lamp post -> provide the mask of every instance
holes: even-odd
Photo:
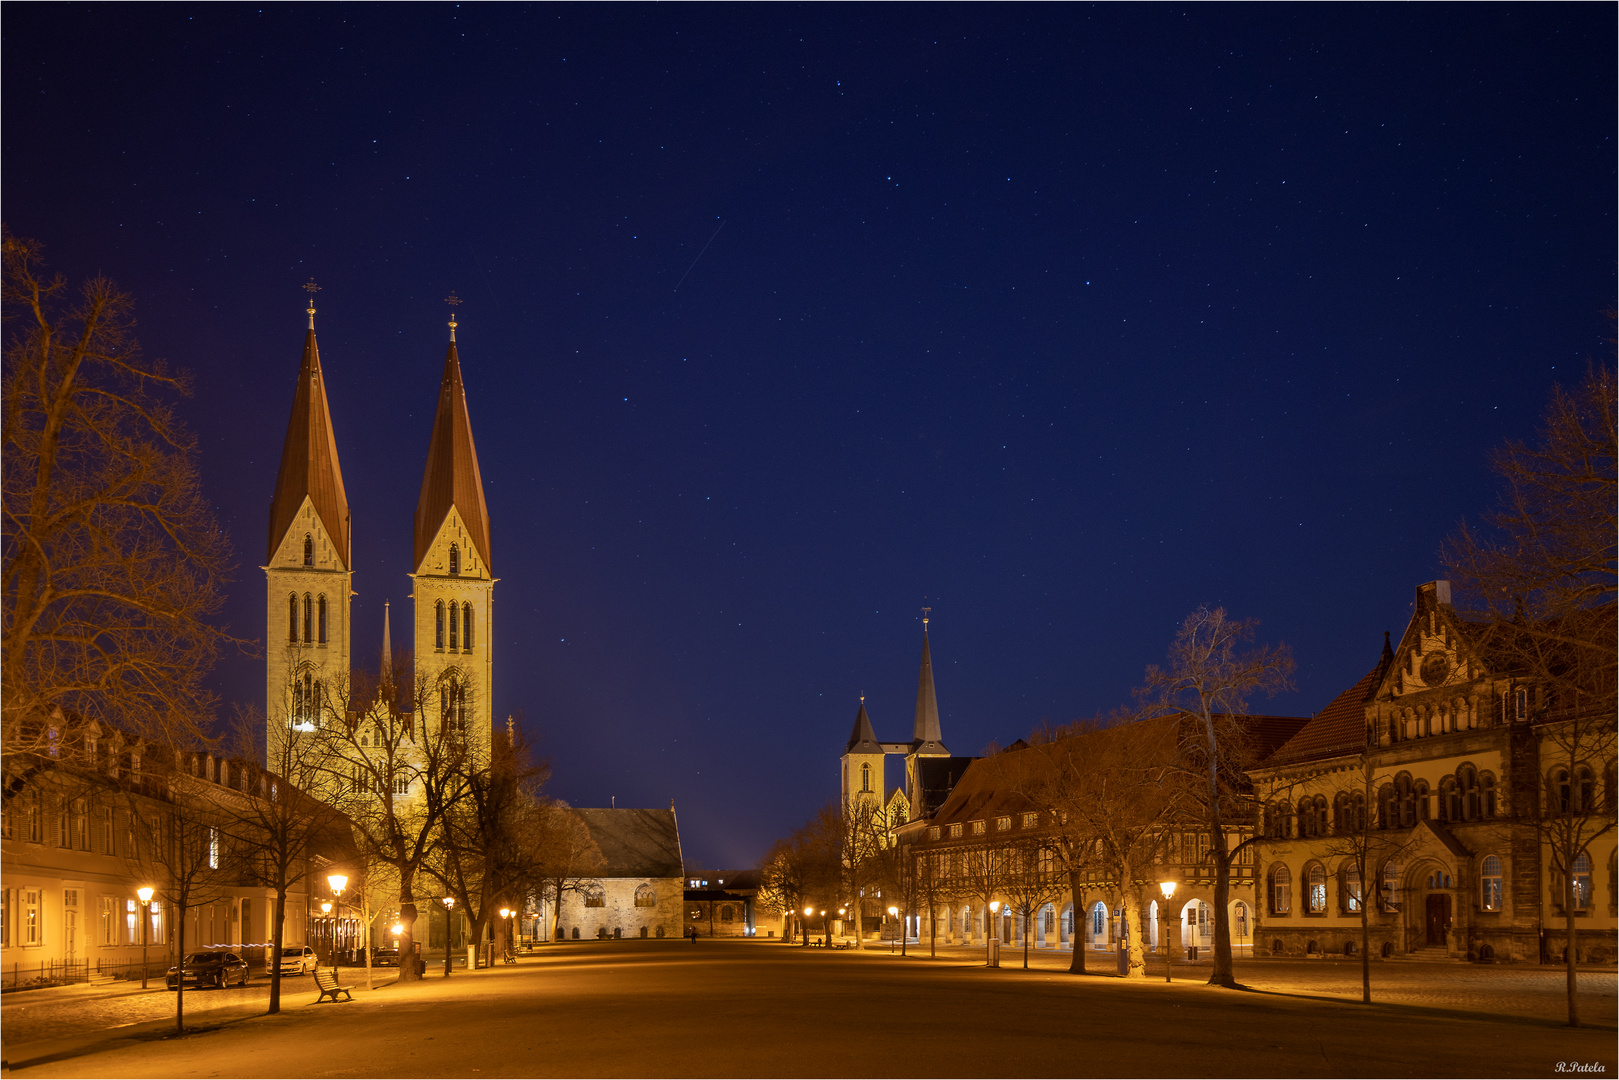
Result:
[[[142,906],[142,989],[146,989],[148,976],[147,967],[147,955],[150,920],[150,902],[155,890],[150,886],[140,888],[136,891]],[[183,965],[184,958],[180,958]]]
[[[508,957],[516,958],[514,952],[511,940],[511,932],[510,921],[511,909],[507,907],[502,907],[499,912],[507,938],[503,946],[503,958]]]
[[[1169,903],[1176,889],[1176,883],[1172,880],[1160,881],[1160,888],[1165,901],[1160,913],[1160,932],[1163,939],[1166,967],[1166,983],[1172,982],[1172,945],[1168,927]]]
[[[842,929],[842,935],[847,937],[847,928],[846,907],[841,907],[837,910],[840,917],[840,925]]]
[[[989,906],[990,916],[988,921],[986,937],[986,966],[998,967],[998,948],[1000,941],[1000,928],[998,924],[998,916],[1001,905],[1000,901],[992,901]]]
[[[335,967],[335,962],[333,956],[333,940],[331,928],[331,919],[330,915],[333,906],[330,901],[323,901],[320,906],[323,917],[322,935],[325,939],[324,948],[328,964]]]
[[[808,923],[809,917],[813,915],[814,910],[813,906],[806,906],[803,912],[805,917],[804,921],[803,938],[806,945],[809,941],[808,934]]]
[[[454,897],[444,897],[442,902],[446,911],[445,958],[445,978],[451,977],[451,925],[453,908],[455,901]]]
[[[897,906],[888,906],[887,911],[891,920],[897,920],[898,912]],[[890,942],[890,952],[893,953],[893,940],[891,937]]]
[[[346,875],[339,873],[328,874],[328,883],[337,900],[339,922],[341,920],[341,897],[348,880]]]

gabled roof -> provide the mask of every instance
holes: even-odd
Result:
[[[883,747],[877,740],[862,698],[845,752],[847,754],[883,753]]]
[[[603,858],[599,877],[683,877],[683,864],[675,814],[671,809],[585,808],[572,811],[587,827]]]
[[[1385,652],[1379,663],[1349,688],[1342,692],[1263,763],[1268,766],[1341,756],[1361,752],[1366,742],[1365,706],[1376,692],[1392,660],[1392,655],[1385,640]]]
[[[339,562],[348,570],[350,557],[349,508],[346,498],[313,327],[307,330],[292,410],[270,510],[267,563],[274,556],[307,495],[332,540]]]
[[[914,722],[912,747],[926,752],[948,753],[943,745],[930,652],[929,640],[924,620],[924,636]]]
[[[452,506],[458,511],[486,570],[492,573],[489,546],[490,527],[455,342],[451,341],[448,349],[415,520],[415,567],[420,568],[423,558]]]

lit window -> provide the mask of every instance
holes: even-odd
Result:
[[[1360,866],[1351,863],[1345,873],[1345,894],[1344,899],[1345,909],[1351,913],[1359,913],[1363,893]]]
[[[1481,871],[1481,907],[1487,911],[1500,911],[1502,907],[1503,889],[1502,863],[1498,857],[1491,855],[1483,861]]]
[[[1290,911],[1291,901],[1291,877],[1290,870],[1284,865],[1276,867],[1272,872],[1271,879],[1272,913],[1276,915],[1285,915]]]
[[[1033,828],[1037,826],[1038,820],[1038,812],[1026,812],[1022,814],[1021,825],[1024,828]]]
[[[1011,829],[1011,815],[1003,815],[996,818],[996,831],[1006,831]]]
[[[1324,868],[1321,864],[1315,863],[1307,870],[1308,910],[1310,914],[1324,914],[1327,907],[1327,896],[1326,874]]]
[[[1591,877],[1592,863],[1588,854],[1583,852],[1573,862],[1573,889],[1575,911],[1589,911],[1592,889]]]
[[[976,820],[971,823],[973,835],[983,835],[986,831],[986,822],[983,820]]]
[[[312,599],[309,594],[305,594],[303,598],[302,633],[302,640],[306,645],[312,641],[312,632],[313,612]]]

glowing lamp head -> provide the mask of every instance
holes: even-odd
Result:
[[[840,916],[846,913],[846,908],[839,908],[838,913]]]
[[[335,873],[328,875],[328,883],[333,891],[340,894],[346,886],[348,879],[346,875]]]
[[[442,902],[447,909],[453,908],[455,901],[455,897],[445,897]]]
[[[143,904],[149,904],[155,891],[152,887],[142,887],[137,890],[137,895]]]
[[[887,910],[889,915],[892,917],[897,917],[899,909],[895,906],[890,906]]]
[[[321,910],[323,914],[329,914],[332,909],[332,904],[328,901],[323,901],[321,904]]]
[[[814,910],[813,907],[806,907],[803,912],[805,916],[809,916],[813,914]]]
[[[991,913],[998,913],[1002,904],[998,901],[993,901],[990,905],[990,909]]]
[[[404,927],[402,923],[395,923],[391,929],[394,936],[402,935]]]
[[[1176,882],[1172,881],[1164,881],[1160,883],[1160,888],[1166,901],[1172,898],[1177,886]]]
[[[502,919],[506,919],[511,915],[511,910],[504,907],[500,909],[499,914]]]

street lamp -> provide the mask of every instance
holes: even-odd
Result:
[[[142,988],[147,989],[147,954],[150,920],[150,903],[155,890],[150,886],[137,889],[137,894],[142,905]],[[183,964],[184,958],[180,958]]]
[[[1172,982],[1172,946],[1168,928],[1169,903],[1176,889],[1176,882],[1172,880],[1166,880],[1159,883],[1165,902],[1161,910],[1160,921],[1160,932],[1163,939],[1166,964],[1166,983]]]
[[[339,873],[328,874],[328,883],[337,900],[339,915],[339,921],[341,921],[341,897],[348,880],[346,875]]]
[[[333,941],[331,927],[330,913],[332,909],[332,903],[328,901],[323,901],[320,906],[323,917],[322,935],[326,938],[325,946],[326,960],[335,967],[335,962],[332,955],[333,949]]]
[[[998,915],[1001,907],[1001,901],[992,901],[989,906],[990,917],[987,921],[986,946],[986,966],[998,967],[998,949],[1000,942],[1000,931]]]
[[[887,912],[889,915],[891,920],[897,920],[899,910],[897,906],[892,906],[892,905],[887,908]],[[893,953],[893,940],[891,937],[890,942],[890,952]]]
[[[503,950],[503,957],[510,956],[514,957],[514,949],[511,940],[511,932],[510,921],[511,909],[507,907],[502,907],[499,911],[507,937]]]
[[[445,977],[448,978],[451,974],[451,920],[453,908],[455,901],[454,897],[444,897],[442,902],[446,911],[445,958]]]

